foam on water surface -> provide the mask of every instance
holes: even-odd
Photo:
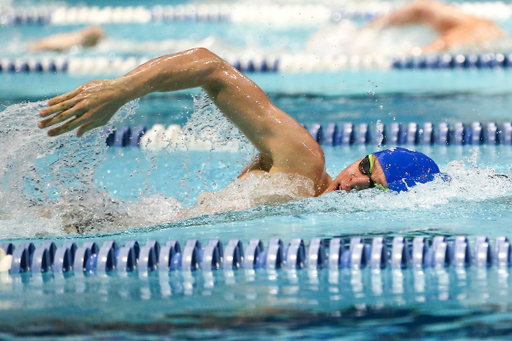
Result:
[[[83,212],[86,221],[107,221],[108,213],[103,218],[96,216],[94,207],[103,207],[105,212],[111,211],[115,203],[106,192],[97,191],[94,186],[94,171],[103,159],[107,149],[104,139],[100,137],[97,130],[87,133],[81,140],[70,133],[54,138],[46,137],[46,132],[37,128],[37,122],[40,118],[38,112],[47,104],[43,101],[34,103],[24,103],[10,106],[0,113],[0,166],[0,215],[2,222],[3,237],[62,233],[62,224],[66,219]],[[118,120],[134,113],[135,101],[122,108],[118,115]]]
[[[45,102],[14,104],[0,113],[0,148],[3,152],[0,157],[0,238],[26,237],[52,235],[67,233],[95,233],[163,223],[176,220],[183,216],[186,208],[175,198],[167,197],[159,193],[152,194],[150,190],[144,190],[135,197],[135,202],[115,197],[96,184],[95,173],[98,166],[105,158],[108,149],[103,138],[96,129],[77,139],[71,132],[55,138],[46,136],[46,132],[37,128],[38,112],[45,106]],[[247,141],[233,125],[223,118],[216,108],[209,110],[211,104],[205,95],[196,101],[196,110],[189,123],[184,127],[182,140],[209,139],[212,143],[212,150],[231,141],[241,141],[237,145],[243,150],[253,153],[254,149],[249,147]],[[137,103],[133,102],[122,107],[108,127],[134,113]],[[170,146],[164,151],[170,154],[180,146]],[[154,156],[149,152],[145,155],[152,160]],[[151,162],[148,170],[156,167]],[[186,168],[185,158],[182,166]]]

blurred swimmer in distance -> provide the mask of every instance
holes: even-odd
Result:
[[[32,53],[43,51],[50,51],[63,52],[75,46],[80,47],[92,47],[97,45],[100,41],[106,37],[104,30],[99,26],[90,26],[80,30],[71,32],[52,35],[47,37],[27,44],[27,52]]]
[[[466,14],[460,9],[451,5],[436,1],[426,0],[417,0],[398,9],[387,15],[375,19],[370,25],[370,27],[381,28],[392,26],[400,26],[410,24],[421,24],[429,26],[436,31],[439,35],[436,39],[429,44],[421,48],[424,53],[440,51],[446,50],[458,45],[474,44],[494,40],[505,36],[504,31],[492,21]]]
[[[423,0],[417,0],[402,6],[388,14],[377,17],[367,25],[360,29],[349,21],[345,20],[335,25],[331,25],[313,34],[308,41],[308,51],[321,51],[325,53],[364,54],[380,53],[396,55],[397,53],[410,52],[415,55],[445,51],[453,48],[462,49],[472,48],[479,50],[489,49],[491,43],[508,43],[499,38],[506,38],[506,33],[494,22],[465,13],[459,8],[439,1]],[[413,25],[426,27],[429,31],[415,29]],[[402,28],[397,31],[398,26]]]
[[[423,46],[414,48],[413,53],[417,54],[444,51],[452,48],[493,41],[506,36],[503,30],[497,25],[491,21],[464,13],[461,9],[445,3],[429,0],[416,0],[397,9],[389,14],[378,17],[361,30],[357,30],[351,24],[347,27],[343,25],[330,26],[314,34],[309,38],[308,49],[312,51],[321,51],[331,53],[337,52],[334,47],[338,46],[345,53],[354,53],[358,54],[365,53],[368,48],[371,52],[371,46],[363,45],[378,45],[374,35],[387,28],[417,24],[426,26],[435,31],[438,36],[432,41]],[[106,37],[104,30],[99,26],[90,26],[74,32],[56,34],[27,44],[27,52],[54,51],[63,52],[75,46],[82,47],[93,47]],[[396,53],[396,48],[391,48]]]

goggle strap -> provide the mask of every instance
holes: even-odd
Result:
[[[368,154],[368,157],[370,164],[369,174],[371,175],[373,171],[374,161],[373,157],[375,156],[372,154]]]

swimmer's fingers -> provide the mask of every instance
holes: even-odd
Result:
[[[69,109],[64,111],[63,111],[58,114],[54,116],[41,121],[38,123],[38,127],[41,128],[49,127],[67,120],[68,119],[74,116],[78,117],[83,114],[87,111],[87,109],[82,107],[80,108],[73,107]]]
[[[80,99],[78,98],[73,98],[68,100],[67,100],[54,105],[50,105],[49,107],[45,108],[40,111],[40,117],[44,117],[48,116],[57,112],[63,111],[73,107]]]
[[[70,99],[74,97],[81,91],[81,87],[79,87],[67,93],[57,96],[53,98],[48,101],[48,105],[51,106],[55,105],[62,102]]]
[[[51,136],[55,136],[63,134],[72,130],[84,124],[90,123],[92,119],[90,114],[86,114],[77,118],[69,121],[60,126],[55,128],[48,131],[48,135]]]

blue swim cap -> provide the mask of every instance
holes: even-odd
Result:
[[[398,147],[394,147],[380,152],[373,153],[379,161],[384,172],[388,185],[389,189],[399,192],[408,190],[408,187],[412,187],[419,183],[425,183],[433,180],[435,174],[440,173],[439,167],[432,159],[422,153]]]

